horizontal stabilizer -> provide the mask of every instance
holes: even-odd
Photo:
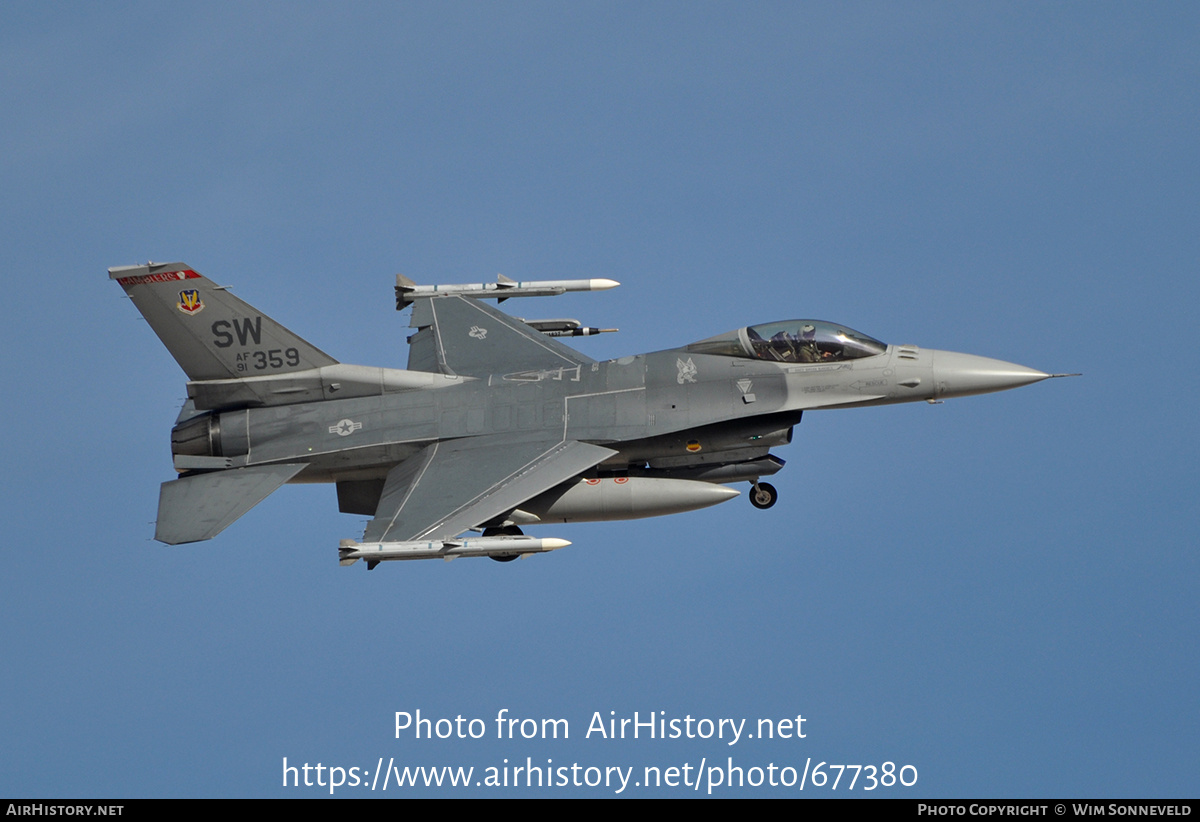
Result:
[[[303,463],[247,467],[189,476],[163,483],[161,488],[155,539],[171,545],[202,541],[214,537],[306,467]]]

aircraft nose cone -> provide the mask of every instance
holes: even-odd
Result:
[[[938,397],[956,397],[1000,391],[1025,385],[1049,378],[1050,374],[1013,363],[950,351],[934,351],[933,368]]]

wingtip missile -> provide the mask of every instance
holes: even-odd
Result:
[[[472,537],[426,541],[406,541],[359,543],[353,540],[342,540],[339,545],[339,565],[351,565],[359,559],[367,560],[368,564],[384,561],[439,558],[450,559],[465,556],[497,556],[501,557],[549,552],[571,545],[570,541],[557,538],[539,538],[528,536],[492,536],[488,537]]]
[[[518,281],[499,275],[496,283],[449,284],[422,285],[401,274],[397,274],[395,290],[398,311],[404,308],[417,299],[454,295],[483,299],[491,298],[501,301],[514,297],[555,296],[568,292],[599,291],[616,287],[621,284],[613,279],[597,278],[566,280]]]

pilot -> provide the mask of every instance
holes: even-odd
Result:
[[[822,355],[816,344],[816,330],[814,325],[806,323],[801,327],[796,349],[797,361],[805,363],[812,363],[821,361]]]

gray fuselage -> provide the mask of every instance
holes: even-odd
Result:
[[[516,442],[551,436],[605,445],[620,452],[601,467],[610,471],[645,465],[678,465],[747,460],[785,441],[783,432],[798,421],[804,409],[882,404],[931,399],[937,394],[932,362],[935,352],[891,345],[885,354],[837,363],[788,364],[675,349],[551,371],[526,371],[480,378],[445,377],[443,387],[395,391],[373,396],[236,410],[216,414],[212,456],[235,458],[240,465],[305,462],[308,466],[294,482],[326,482],[383,477],[391,467],[434,441],[488,435],[508,435]]]

